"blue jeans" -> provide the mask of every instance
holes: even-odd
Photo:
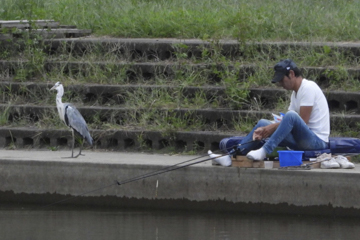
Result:
[[[241,144],[245,144],[240,147],[242,154],[246,155],[250,151],[260,149],[262,146],[269,155],[277,146],[284,147],[288,147],[294,150],[319,150],[328,148],[328,143],[319,138],[315,133],[313,133],[302,119],[297,113],[293,111],[288,111],[283,117],[283,118],[275,132],[273,133],[267,141],[257,141],[251,142],[253,137],[253,133],[257,128],[266,126],[271,124],[271,121],[265,119],[261,119],[248,135],[242,139]]]

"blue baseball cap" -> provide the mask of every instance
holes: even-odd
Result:
[[[291,59],[286,59],[279,62],[274,66],[274,70],[275,70],[274,76],[271,82],[274,83],[276,83],[282,80],[284,76],[288,74],[290,70],[293,70],[298,67],[296,65]]]

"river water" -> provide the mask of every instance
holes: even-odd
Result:
[[[356,218],[342,218],[272,215],[262,215],[238,213],[217,213],[189,211],[125,210],[93,209],[71,209],[58,207],[49,209],[33,209],[3,205],[0,209],[0,239],[8,240],[64,240],[69,239],[80,240],[84,239],[89,240],[110,240],[115,239],[130,240],[144,239],[181,240],[186,239],[203,240],[260,239],[302,239],[324,239],[328,240],[335,239],[358,239],[360,235],[360,220]]]

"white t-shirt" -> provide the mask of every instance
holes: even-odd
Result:
[[[313,108],[309,119],[308,126],[319,138],[326,142],[330,141],[329,140],[330,128],[330,117],[328,104],[324,94],[318,85],[313,81],[303,79],[300,87],[297,93],[294,91],[292,92],[290,105],[288,109],[295,111],[300,115],[300,106],[312,106]]]

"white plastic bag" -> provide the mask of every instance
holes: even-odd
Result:
[[[272,114],[273,117],[275,122],[281,122],[284,115],[285,114],[280,112],[280,116],[273,113]]]

